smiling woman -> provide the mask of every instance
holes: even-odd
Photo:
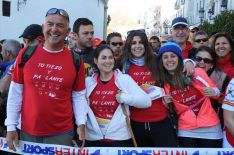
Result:
[[[121,107],[125,107],[128,111],[129,106],[133,106],[139,108],[146,108],[151,106],[151,100],[147,95],[136,83],[129,75],[123,74],[118,70],[114,70],[114,57],[113,50],[107,45],[100,45],[95,49],[94,56],[94,61],[96,65],[98,72],[91,77],[87,77],[86,80],[87,97],[89,102],[89,108],[87,123],[86,127],[87,131],[86,142],[86,146],[93,147],[126,147],[133,146],[132,139],[132,135],[130,135],[128,127],[126,123],[125,116],[129,117],[129,112],[125,115],[125,113]]]
[[[140,109],[136,107],[131,107],[130,111],[131,113],[131,122],[138,146],[141,147],[177,147],[176,138],[172,126],[168,117],[168,110],[166,106],[162,102],[162,98],[153,98],[151,95],[152,106],[148,108]],[[157,83],[156,62],[156,56],[152,50],[150,46],[146,35],[143,31],[139,30],[135,30],[130,32],[127,37],[123,53],[122,63],[123,67],[123,72],[129,75],[147,92],[147,89],[143,88],[159,88],[159,83]]]
[[[223,100],[224,94],[226,90],[226,88],[230,80],[230,79],[226,73],[217,68],[216,61],[216,55],[213,49],[206,46],[202,46],[198,48],[195,54],[195,59],[197,66],[198,67],[204,69],[208,75],[213,81],[217,86],[221,93],[221,94],[218,100],[211,99],[212,105],[214,109],[218,115],[221,121],[221,125],[223,126],[223,113],[221,107]]]
[[[217,33],[214,38],[214,43],[213,47],[215,48],[215,52],[217,56],[217,64],[218,68],[227,74],[230,78],[234,77],[234,43],[230,34],[226,33]]]
[[[176,44],[172,42],[168,42],[163,45],[159,50],[158,59],[159,76],[159,80],[161,81],[167,95],[165,96],[164,101],[168,104],[172,104],[174,105],[179,118],[178,126],[179,128],[178,132],[179,142],[179,147],[201,147],[214,148],[222,146],[222,131],[219,118],[213,109],[211,105],[210,97],[213,98],[217,98],[219,95],[219,91],[214,83],[201,68],[195,68],[195,73],[190,77],[186,77],[183,72],[182,53],[181,48]]]

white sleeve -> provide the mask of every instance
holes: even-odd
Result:
[[[228,111],[233,111],[234,113],[234,106],[233,106],[226,104],[222,104],[222,109],[224,109]]]
[[[22,106],[23,92],[23,84],[19,84],[12,81],[10,85],[9,94],[8,93],[7,108],[7,117],[5,121],[5,125],[7,126],[7,131],[12,131],[16,130],[16,126],[18,125],[18,119],[19,121]]]
[[[226,89],[225,96],[222,106],[222,108],[227,110],[234,111],[233,108],[234,110],[234,77],[229,83]]]
[[[88,106],[86,96],[86,90],[81,90],[83,91],[73,91],[72,94],[72,98],[73,110],[77,126],[78,126],[82,124],[86,124],[88,110]]]
[[[147,108],[151,106],[152,104],[152,102],[150,96],[145,93],[138,85],[129,75],[126,80],[125,78],[126,85],[125,88],[126,86],[126,91],[127,91],[130,96],[131,94],[131,96],[128,103],[126,103],[130,106],[133,106],[137,108]]]
[[[193,63],[194,67],[196,66],[196,62],[191,59],[185,59],[183,60],[183,64],[184,64],[189,61],[192,63]]]

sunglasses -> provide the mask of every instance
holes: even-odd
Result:
[[[52,8],[48,10],[46,14],[46,16],[56,14],[58,14],[66,18],[69,23],[69,17],[68,13],[64,10],[62,9]]]
[[[197,31],[193,30],[190,30],[191,33],[195,33]]]
[[[204,42],[208,41],[208,38],[203,38],[205,39],[196,39],[195,42],[200,43],[201,41]]]
[[[204,63],[209,64],[213,63],[213,60],[206,58],[204,58],[197,56],[195,57],[195,61],[200,62],[203,60]]]
[[[118,45],[121,46],[123,45],[123,42],[111,42],[111,45],[116,46]]]
[[[139,29],[137,30],[131,30],[127,32],[127,35],[134,35],[136,33],[145,33],[145,30],[143,29]]]

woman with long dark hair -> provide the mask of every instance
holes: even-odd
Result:
[[[173,104],[178,115],[178,125],[179,129],[178,131],[179,143],[180,147],[203,147],[210,148],[221,147],[222,139],[222,131],[220,121],[211,104],[210,97],[214,97],[215,98],[219,96],[219,90],[208,76],[204,70],[200,68],[195,68],[195,73],[191,76],[185,76],[183,72],[183,65],[182,50],[177,44],[172,42],[168,42],[161,47],[157,58],[158,60],[159,77],[159,81],[163,84],[167,96],[163,98],[165,102],[169,104]]]
[[[150,108],[141,109],[134,107],[130,107],[131,116],[130,114],[131,123],[133,130],[138,146],[143,147],[175,147],[177,146],[175,133],[169,118],[168,119],[169,112],[167,107],[163,103],[161,98],[163,94],[158,94],[158,97],[156,97],[150,93],[153,90],[160,89],[157,82],[156,61],[156,55],[152,51],[149,45],[148,40],[146,35],[143,31],[139,30],[130,31],[127,37],[124,49],[122,61],[123,67],[123,72],[131,76],[145,91],[151,95],[152,105]]]

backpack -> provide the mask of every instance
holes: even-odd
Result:
[[[24,67],[25,63],[30,59],[36,50],[38,46],[38,44],[34,45],[32,45],[28,46],[22,55],[22,60],[20,64],[19,63],[19,67]],[[80,58],[79,54],[78,54],[72,50],[71,52],[73,57],[73,61],[76,71],[76,77],[77,77],[78,72],[80,67]],[[76,81],[77,80],[75,80],[73,84],[74,85]],[[76,79],[78,78],[76,78],[74,78]]]

